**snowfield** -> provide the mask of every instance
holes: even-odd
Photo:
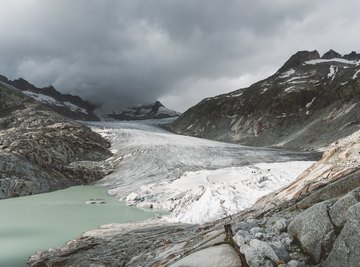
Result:
[[[98,184],[105,186],[110,194],[133,205],[145,208],[156,208],[168,210],[172,213],[165,219],[174,222],[197,223],[201,224],[228,216],[251,206],[258,198],[291,182],[306,169],[314,163],[314,156],[306,153],[300,153],[268,148],[254,148],[173,134],[159,127],[159,123],[169,122],[174,119],[156,120],[129,122],[92,122],[87,124],[94,130],[112,142],[113,157],[108,160],[115,165],[115,171],[98,182]]]

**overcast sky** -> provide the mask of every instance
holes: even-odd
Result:
[[[39,86],[53,85],[62,92],[77,94],[93,102],[104,103],[110,109],[150,102],[159,99],[168,107],[183,111],[206,97],[232,91],[248,85],[272,74],[297,50],[318,50],[321,54],[332,48],[342,54],[355,50],[360,51],[360,0],[157,0],[0,0],[0,73],[12,79],[22,77]]]

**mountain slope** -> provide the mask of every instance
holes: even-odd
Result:
[[[180,116],[181,114],[180,113],[173,110],[171,110],[165,107],[160,101],[156,101],[155,103],[148,105],[141,105],[127,108],[127,109],[112,113],[107,115],[117,120],[135,120],[156,119],[160,119]]]
[[[360,54],[353,52],[341,58],[337,52],[330,50],[321,59],[318,51],[301,51],[292,56],[275,74],[246,88],[240,89],[227,94],[205,99],[181,115],[171,126],[172,130],[178,133],[218,140],[256,146],[274,146],[299,149],[315,149],[325,147],[337,139],[348,135],[360,128],[360,101]]]
[[[25,94],[41,102],[55,111],[67,117],[78,120],[100,120],[93,112],[96,107],[88,102],[83,100],[78,96],[67,94],[63,94],[59,92],[52,86],[47,87],[43,88],[38,88],[22,78],[12,81],[1,75],[0,76],[0,83],[6,84],[14,87],[20,90]]]
[[[0,84],[0,199],[46,192],[59,189],[78,184],[84,184],[101,178],[112,169],[103,161],[110,156],[109,143],[99,135],[93,132],[88,128],[52,111],[49,107],[25,95],[19,90],[9,85]]]

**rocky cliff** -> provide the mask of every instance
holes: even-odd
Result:
[[[99,135],[93,132],[88,128],[52,111],[49,107],[27,96],[17,89],[9,85],[2,83],[0,87],[0,199],[46,192],[78,184],[84,184],[101,178],[111,170],[111,166],[107,166],[104,160],[112,155],[107,148],[111,145]]]
[[[331,49],[320,58],[318,51],[301,51],[292,56],[275,74],[246,88],[240,89],[227,94],[205,99],[181,115],[171,126],[172,130],[181,134],[190,135],[229,142],[234,142],[254,146],[273,146],[300,149],[316,149],[325,147],[339,138],[345,137],[360,128],[360,54],[353,52],[343,57]]]
[[[14,80],[9,80],[4,76],[0,75],[0,82],[3,84],[12,86],[20,90],[25,94],[31,97],[36,100],[41,102],[53,110],[63,115],[72,119],[78,120],[91,121],[96,121],[100,119],[93,113],[96,107],[92,104],[82,99],[78,96],[67,94],[63,94],[58,91],[52,86],[47,87],[43,88],[39,88],[30,83],[22,78]]]

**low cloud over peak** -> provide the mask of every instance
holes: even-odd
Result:
[[[162,100],[166,106],[182,111],[205,97],[227,92],[250,84],[273,73],[297,50],[318,50],[325,53],[330,47],[343,54],[356,49],[360,42],[357,32],[360,26],[360,20],[356,11],[360,9],[359,1],[347,1],[347,6],[340,2],[332,0],[266,1],[211,0],[177,1],[159,0],[155,1],[95,0],[16,0],[2,0],[0,12],[0,32],[2,39],[0,43],[0,73],[12,78],[23,77],[38,86],[54,85],[59,90],[76,94],[105,106],[109,110],[141,103],[150,103],[158,99]]]

